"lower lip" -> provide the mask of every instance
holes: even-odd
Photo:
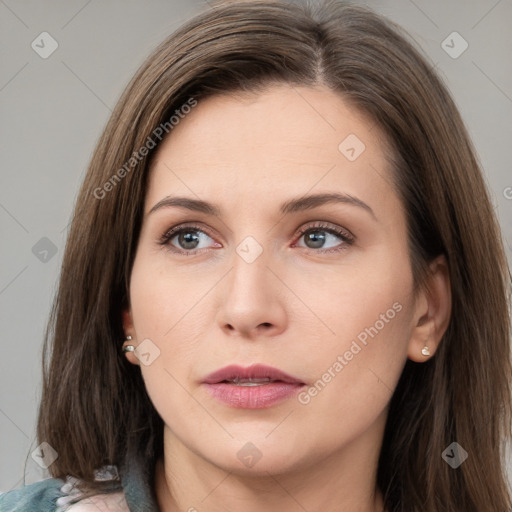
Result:
[[[269,407],[291,397],[304,385],[296,383],[275,382],[257,386],[242,386],[226,383],[206,384],[206,388],[211,395],[222,402],[233,408],[258,409]]]

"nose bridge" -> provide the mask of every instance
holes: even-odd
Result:
[[[267,285],[267,274],[271,273],[268,270],[270,251],[267,243],[264,247],[264,240],[261,244],[253,235],[247,235],[242,240],[235,248],[232,264],[231,287],[230,293],[234,293],[238,296],[247,294],[247,293],[259,295],[262,293],[269,293],[271,291]],[[263,237],[259,236],[260,240]]]
[[[218,320],[221,328],[232,330],[247,334],[259,332],[258,326],[262,326],[270,332],[274,333],[281,332],[286,322],[285,308],[279,299],[279,284],[270,270],[272,253],[270,249],[270,237],[265,237],[266,243],[256,240],[257,235],[247,235],[236,245],[232,255],[231,267],[225,287],[222,288]]]
[[[231,263],[231,291],[239,294],[241,290],[235,290],[233,286],[244,285],[250,288],[252,293],[267,296],[266,301],[271,301],[273,293],[277,291],[278,284],[272,282],[277,280],[273,272],[278,272],[279,267],[279,254],[277,250],[277,243],[275,239],[277,230],[269,228],[275,220],[269,216],[265,217],[265,212],[259,211],[256,203],[249,205],[249,200],[244,210],[245,216],[241,211],[238,217],[238,228],[234,229],[231,225],[231,233],[238,241],[234,246]]]

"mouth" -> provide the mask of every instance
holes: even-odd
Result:
[[[234,365],[230,365],[214,372],[207,376],[203,382],[210,395],[228,406],[236,408],[257,409],[269,407],[292,397],[305,383],[299,379],[273,367],[262,365],[254,365],[246,368]]]
[[[283,382],[279,380],[272,380],[268,378],[259,378],[261,379],[256,378],[252,379],[253,378],[245,379],[236,377],[230,380],[224,380],[220,382],[223,383],[233,384],[239,386],[243,386],[252,387],[257,386],[266,385],[273,382]]]
[[[245,368],[240,366],[234,365],[227,366],[208,375],[203,381],[208,384],[229,383],[236,385],[247,386],[267,385],[273,382],[282,382],[292,384],[305,384],[301,380],[290,375],[276,368],[260,364],[256,364]]]

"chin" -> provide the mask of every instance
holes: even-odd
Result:
[[[232,439],[227,445],[220,447],[218,443],[213,443],[214,450],[207,449],[203,453],[203,457],[216,466],[227,472],[246,477],[268,477],[268,474],[276,475],[295,471],[311,464],[306,454],[299,453],[295,442],[285,443],[283,439],[275,439],[271,441],[263,435],[252,437],[253,441],[248,441],[252,438],[246,434],[244,440]]]

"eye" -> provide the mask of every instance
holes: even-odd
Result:
[[[299,240],[304,237],[304,241],[305,245],[299,245],[299,246],[314,250],[317,252],[335,252],[345,250],[354,243],[355,238],[347,231],[334,225],[332,225],[320,222],[302,227],[299,231]],[[329,242],[329,238],[336,244],[336,238],[342,240],[341,244],[326,246]]]
[[[184,226],[183,225],[172,228],[163,235],[159,241],[160,245],[169,246],[169,250],[187,255],[192,255],[203,249],[209,246],[208,245],[201,247],[201,242],[205,243],[205,239],[213,240],[204,230],[194,225]],[[214,242],[218,248],[222,246]]]
[[[297,245],[300,247],[304,247],[315,252],[335,252],[347,249],[354,242],[355,238],[347,231],[339,227],[326,223],[318,222],[313,225],[309,224],[299,230],[298,237],[299,240],[304,237],[306,245]],[[222,245],[214,241],[205,230],[196,225],[180,225],[172,228],[163,234],[159,241],[160,245],[165,246],[172,252],[189,256],[197,253],[212,246],[208,243],[208,239],[214,242],[212,247],[222,247]],[[336,239],[341,240],[341,244],[326,246],[330,241],[336,243]]]

